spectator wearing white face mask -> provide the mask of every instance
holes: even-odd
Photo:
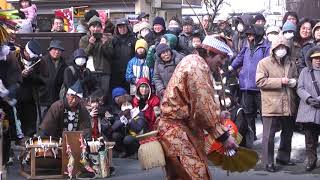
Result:
[[[285,166],[291,166],[296,164],[290,160],[291,150],[291,144],[295,120],[295,116],[297,112],[297,105],[295,99],[297,98],[295,90],[297,83],[298,73],[294,62],[290,53],[290,48],[288,40],[281,35],[279,35],[276,41],[272,41],[272,46],[270,50],[270,55],[259,62],[256,73],[256,84],[261,93],[263,127],[262,152],[262,163],[265,165],[266,171],[273,172],[277,171],[274,162],[274,140],[275,134],[279,127],[281,128],[281,140],[276,159],[276,163]]]
[[[268,41],[272,43],[273,41],[277,39],[277,37],[280,32],[280,28],[277,26],[271,26],[267,28],[266,33],[266,34]]]
[[[246,45],[247,41],[247,37],[245,33],[245,32],[247,28],[253,21],[253,17],[252,15],[244,14],[236,19],[236,32],[233,37],[232,41],[235,52],[239,53],[244,46]]]
[[[87,60],[88,58],[84,50],[85,49],[78,49],[74,51],[73,56],[73,65],[68,66],[65,70],[64,73],[64,82],[65,89],[69,89],[77,80],[80,80],[80,83],[84,92],[83,93],[83,97],[88,97],[96,88],[96,84],[91,72],[86,66]]]
[[[289,41],[289,45],[291,49],[291,53],[292,59],[293,61],[297,62],[299,57],[300,47],[299,43],[297,41],[297,25],[293,23],[290,21],[286,21],[283,26],[282,29],[282,33],[285,38]]]

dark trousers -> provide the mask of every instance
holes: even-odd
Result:
[[[244,110],[245,116],[250,127],[253,130],[254,134],[255,135],[256,135],[256,131],[255,120],[257,116],[258,112],[258,109],[261,113],[261,93],[258,91],[241,91],[241,106]]]
[[[31,101],[29,102],[18,102],[17,104],[18,118],[20,119],[21,123],[21,129],[25,136],[32,137],[36,132],[37,114],[37,110],[35,102]]]
[[[312,162],[317,161],[317,150],[318,142],[320,131],[320,125],[313,123],[303,123],[303,127],[305,135],[306,156],[308,162]]]
[[[125,135],[119,132],[114,132],[113,134],[112,132],[112,137],[115,142],[117,147],[116,148],[121,151],[122,150],[123,150],[128,154],[126,155],[131,155],[138,151],[139,145],[139,143],[136,138],[130,135]]]
[[[280,145],[278,150],[277,159],[281,160],[286,162],[290,160],[291,148],[291,143],[293,134],[294,124],[294,118],[292,117],[287,116],[273,117],[265,117],[264,115],[263,120],[263,136],[262,143],[263,147],[262,154],[262,160],[263,164],[270,164],[274,163],[274,142],[275,134],[279,128],[279,125],[281,130],[280,141]]]

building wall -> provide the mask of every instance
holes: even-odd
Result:
[[[286,0],[286,7],[287,11],[294,11],[298,13],[299,17],[299,18],[306,17],[307,17],[315,19],[320,19],[320,10],[319,12],[320,4],[320,0]]]

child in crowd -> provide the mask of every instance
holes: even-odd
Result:
[[[35,4],[32,4],[31,0],[19,0],[20,10],[21,11],[25,14],[26,19],[31,23],[33,28],[36,28],[37,22],[37,8]]]
[[[135,136],[143,133],[147,131],[147,125],[143,113],[140,112],[138,108],[133,108],[132,103],[131,104],[132,99],[125,89],[121,87],[117,87],[112,90],[112,97],[114,102],[119,109],[115,114],[115,121],[109,129],[108,133],[112,134],[112,139],[116,142],[115,151],[121,152],[119,155],[120,158],[128,157],[136,153],[139,147],[139,144]]]
[[[140,39],[136,41],[135,50],[136,55],[129,61],[127,66],[126,73],[126,81],[130,83],[130,95],[135,95],[136,89],[135,85],[138,80],[143,77],[144,77],[150,80],[152,78],[153,70],[153,69],[148,67],[146,63],[146,54],[148,49],[148,45],[147,43],[144,39]]]
[[[150,82],[147,78],[141,78],[136,84],[137,91],[135,96],[133,99],[133,105],[134,107],[138,107],[140,111],[142,111],[144,115],[148,125],[148,130],[151,131],[155,129],[155,125],[156,119],[160,114],[160,101],[159,97],[152,93],[151,89]]]

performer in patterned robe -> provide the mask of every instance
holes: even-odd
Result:
[[[237,147],[234,139],[229,134],[221,122],[220,115],[219,102],[215,102],[214,93],[214,81],[212,75],[224,62],[227,55],[232,57],[232,52],[228,46],[223,42],[211,36],[208,36],[204,39],[202,47],[197,49],[198,54],[192,54],[185,57],[177,66],[166,89],[163,101],[161,107],[161,114],[158,126],[160,139],[162,145],[165,153],[166,161],[166,165],[167,179],[176,179],[191,180],[199,179],[203,180],[210,179],[210,175],[207,162],[204,145],[204,131],[208,132],[215,139],[223,143],[224,147],[228,149],[233,149]]]

